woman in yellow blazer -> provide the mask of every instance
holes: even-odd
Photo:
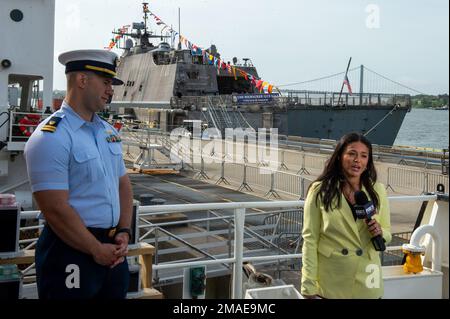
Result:
[[[327,163],[323,173],[310,187],[307,196],[304,209],[302,275],[301,294],[307,298],[381,298],[383,294],[383,283],[380,258],[379,252],[375,250],[370,238],[380,235],[387,243],[391,241],[389,204],[384,186],[377,182],[377,176],[373,161],[371,143],[363,136],[357,133],[350,133],[341,138],[333,154]],[[353,207],[355,203],[354,193],[358,191],[363,191],[374,205],[377,211],[372,221],[357,219]]]

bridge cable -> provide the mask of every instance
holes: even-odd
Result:
[[[368,68],[364,66],[365,69],[377,75],[382,78],[400,86],[407,89],[412,91],[423,95],[427,95],[427,94],[412,88],[395,81],[388,78]]]
[[[304,84],[313,82],[321,80],[329,79],[336,76],[345,74],[345,72],[341,72],[332,75],[326,76],[319,78],[314,79],[306,81],[299,82],[287,84],[282,85],[278,85],[278,87],[294,86],[295,85]],[[356,67],[354,68],[349,70],[349,72],[352,71],[359,69],[361,67]]]

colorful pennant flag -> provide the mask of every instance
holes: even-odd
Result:
[[[232,74],[232,68],[229,62],[227,65],[227,67],[226,65],[229,74]]]
[[[176,35],[178,35],[180,43],[184,44],[186,48],[191,50],[193,55],[203,55],[204,59],[207,63],[216,67],[219,75],[220,69],[227,70],[230,75],[233,75],[235,80],[238,80],[237,72],[254,86],[261,92],[267,87],[268,94],[271,94],[275,88],[279,92],[278,88],[271,84],[262,80],[256,78],[245,71],[238,68],[215,57],[205,50],[192,43],[185,37],[174,30],[170,27],[159,17],[149,10],[148,5],[144,3],[144,12],[150,14],[155,20],[157,25],[163,25],[162,33],[168,27],[174,41]],[[116,36],[109,44],[108,49],[111,50],[114,46],[118,46],[118,42],[129,29],[130,25],[122,27],[119,31],[120,35]],[[344,80],[344,84],[346,84],[351,95],[352,91],[347,75]]]

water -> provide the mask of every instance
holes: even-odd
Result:
[[[422,109],[412,109],[412,112],[407,113],[403,123],[396,139],[393,145],[413,146],[440,149],[449,148],[449,111]]]

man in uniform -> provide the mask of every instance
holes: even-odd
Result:
[[[26,144],[25,153],[29,177],[34,197],[45,218],[46,224],[36,246],[36,268],[38,292],[41,299],[62,298],[125,298],[129,281],[129,274],[126,256],[131,233],[130,228],[132,212],[132,191],[130,181],[123,162],[121,140],[116,130],[95,113],[103,109],[113,93],[112,85],[120,85],[124,83],[116,78],[116,67],[117,55],[111,52],[102,50],[80,50],[63,53],[59,57],[59,62],[66,66],[67,84],[67,95],[62,107],[39,126]]]

